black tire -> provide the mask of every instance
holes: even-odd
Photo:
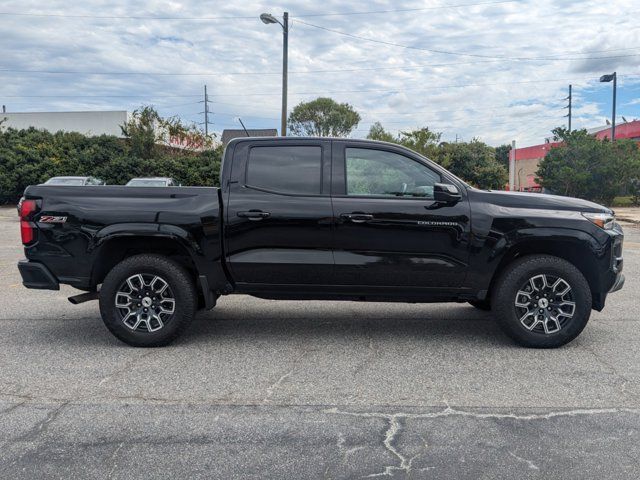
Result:
[[[492,307],[490,301],[487,299],[483,300],[472,300],[468,301],[469,304],[480,310],[485,311],[491,311]]]
[[[505,333],[521,345],[534,348],[553,348],[562,346],[574,340],[584,329],[590,317],[592,305],[592,297],[588,283],[583,275],[574,265],[560,258],[547,255],[530,255],[518,260],[507,266],[497,282],[492,294],[493,311],[500,326]],[[543,287],[551,283],[558,286],[553,291]],[[566,289],[565,284],[571,288],[564,296],[557,295]],[[574,309],[571,318],[567,315]],[[556,283],[560,278],[564,283]],[[537,289],[532,285],[531,278]]]
[[[101,315],[106,326],[113,335],[129,345],[137,347],[160,347],[172,342],[186,330],[194,317],[197,305],[197,295],[193,281],[187,272],[181,265],[170,259],[161,255],[143,254],[130,257],[117,264],[107,275],[101,287],[99,299]],[[150,314],[130,315],[129,325],[125,324],[128,313],[133,310],[140,312],[140,303],[132,303],[132,298],[136,302],[152,298],[154,302],[148,310],[157,308],[150,319]],[[167,297],[165,292],[150,293],[152,286],[144,286],[150,277],[161,279],[150,283],[158,286],[157,291],[163,287],[160,281],[167,284],[163,291],[168,291],[171,297]],[[116,307],[116,294],[121,304],[128,303],[127,307],[121,308]],[[128,283],[128,279],[138,276],[140,273],[142,282],[135,279]],[[137,297],[138,292],[146,295],[142,300]],[[121,292],[128,288],[131,294]],[[147,294],[140,289],[149,289]],[[173,310],[171,314],[165,312],[170,311],[173,304]],[[141,322],[141,316],[146,319]],[[137,289],[131,287],[132,283]]]

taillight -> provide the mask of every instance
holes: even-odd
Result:
[[[20,211],[20,225],[22,244],[27,245],[34,242],[36,233],[34,224],[30,221],[30,217],[38,208],[36,200],[23,200]]]

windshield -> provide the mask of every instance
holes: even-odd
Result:
[[[159,187],[163,187],[168,183],[164,180],[154,179],[131,179],[127,184],[127,186],[138,186]]]
[[[80,186],[84,185],[84,178],[71,178],[55,177],[51,178],[44,183],[47,185],[69,185]]]

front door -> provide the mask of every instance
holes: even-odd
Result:
[[[446,172],[422,158],[403,149],[390,146],[374,146],[350,141],[336,141],[333,145],[333,170],[332,199],[336,223],[334,243],[335,247],[336,279],[343,284],[369,286],[409,287],[433,289],[457,287],[463,284],[468,265],[469,207],[464,186],[455,179],[447,177]],[[445,205],[434,202],[433,190],[435,183],[454,183],[462,193],[462,199],[455,204]]]
[[[241,142],[235,148],[229,184],[225,187],[226,209],[225,237],[227,258],[233,277],[239,285],[245,284],[259,289],[260,286],[326,284],[331,282],[333,270],[332,241],[332,212],[329,192],[331,142],[318,140],[306,140],[283,142],[264,140]]]

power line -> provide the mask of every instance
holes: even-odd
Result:
[[[500,0],[500,1],[457,4],[448,4],[439,6],[416,8],[379,10],[350,12],[327,13],[311,14],[304,14],[294,15],[295,18],[306,17],[346,16],[357,15],[379,14],[400,13],[433,10],[474,6],[491,5],[511,3],[522,3],[517,0]]]
[[[79,70],[43,70],[0,68],[0,72],[19,73],[48,74],[75,75],[136,76],[140,75],[147,76],[235,76],[269,75],[278,76],[283,72],[259,72],[255,71],[241,72],[159,72],[137,71],[114,71],[110,72]],[[415,70],[432,67],[453,66],[483,63],[493,63],[505,60],[501,59],[497,59],[469,62],[462,62],[431,64],[426,64],[411,66],[377,67],[342,69],[309,70],[289,71],[289,74],[304,74],[331,73],[367,71],[402,70]],[[535,58],[515,58],[507,60],[522,61],[571,61],[628,58],[640,56],[640,54],[633,54],[609,56],[562,58],[556,57],[563,54],[554,54],[554,56]],[[620,50],[628,50],[633,48],[626,48],[622,49],[602,50],[600,52]]]
[[[298,20],[299,23],[315,28],[355,39],[402,48],[429,52],[433,53],[450,55],[503,60],[544,60],[556,57],[563,54],[555,54],[546,56],[534,57],[519,57],[501,56],[477,54],[472,53],[448,51],[408,45],[371,38],[345,32]]]
[[[0,15],[7,16],[42,17],[69,18],[81,18],[104,19],[126,19],[149,20],[190,20],[188,21],[201,20],[205,21],[214,20],[226,20],[249,19],[257,20],[257,15],[243,16],[227,16],[207,17],[203,16],[193,17],[167,16],[133,15],[102,15],[80,14],[65,14],[49,13],[27,12],[0,12]]]
[[[177,20],[200,21],[223,20],[236,20],[257,19],[257,15],[237,16],[217,16],[213,17],[203,16],[165,16],[143,15],[107,15],[52,13],[28,12],[0,12],[0,15],[9,16],[42,17],[67,18],[106,19],[126,19],[149,20]],[[340,12],[309,14],[291,15],[297,18],[302,17],[344,16],[411,12],[474,6],[491,5],[511,3],[519,3],[518,0],[500,0],[489,2],[482,2],[436,6],[419,8],[379,10],[351,12]]]
[[[293,92],[289,94],[301,96],[310,95],[351,93],[399,93],[420,91],[424,89],[439,89],[510,85],[547,83],[577,81],[574,79],[560,78],[562,79],[545,79],[503,82],[478,83],[440,85],[429,85],[425,87],[415,88],[393,89],[363,89],[307,92]],[[200,95],[162,95],[145,97],[145,95],[108,95],[3,95],[0,97],[9,98],[146,98],[150,99],[169,98],[185,98],[200,97]],[[281,93],[267,92],[246,92],[234,94],[215,94],[214,97],[279,96]],[[640,76],[640,74],[625,74],[618,77],[635,77]]]

